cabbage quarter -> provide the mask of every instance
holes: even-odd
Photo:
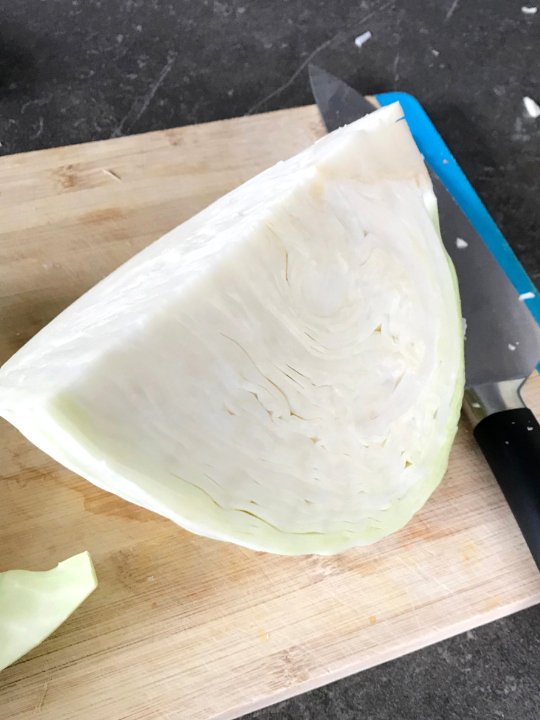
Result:
[[[36,445],[71,470],[118,496],[154,511],[199,534],[261,550],[285,554],[330,553],[373,542],[402,527],[423,504],[444,475],[457,424],[463,389],[463,333],[455,273],[440,239],[436,201],[425,166],[396,103],[333,132],[302,153],[263,172],[145,249],[76,301],[13,356],[0,371],[0,412]]]

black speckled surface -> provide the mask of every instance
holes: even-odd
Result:
[[[422,101],[536,284],[540,284],[540,120],[527,117],[521,100],[526,94],[540,102],[540,15],[524,15],[521,0],[331,0],[20,0],[0,5],[0,155],[98,139],[310,103],[306,66],[311,58],[366,93],[394,89],[410,91]],[[454,720],[483,719],[540,720],[540,608],[536,608],[251,716],[255,719],[312,720]],[[354,38],[369,29],[373,36],[359,49]]]

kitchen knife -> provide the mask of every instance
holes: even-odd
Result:
[[[459,283],[463,315],[466,322],[465,356],[466,382],[464,409],[474,428],[474,435],[494,474],[517,521],[536,563],[540,570],[540,427],[535,417],[521,399],[520,388],[540,361],[540,328],[491,252],[471,223],[431,167],[430,172],[438,202],[442,238],[456,268]],[[309,70],[311,87],[326,128],[329,132],[372,111],[375,105],[338,78],[311,64]],[[416,130],[407,116],[414,137]]]

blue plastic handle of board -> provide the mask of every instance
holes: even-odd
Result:
[[[524,301],[538,323],[540,323],[540,294],[518,260],[496,224],[421,105],[414,96],[402,92],[389,92],[376,95],[377,101],[382,105],[388,105],[396,101],[400,102],[413,136],[428,165],[432,168],[454,198],[491,251],[520,295],[528,294]]]

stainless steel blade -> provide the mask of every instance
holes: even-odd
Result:
[[[315,65],[310,63],[308,70],[312,92],[328,132],[350,123],[368,113],[373,111],[374,107],[366,98],[341,80]]]
[[[432,173],[432,178],[438,201],[441,232],[445,246],[454,263],[458,277],[462,306],[462,313],[466,323],[465,359],[466,363],[466,387],[474,387],[481,384],[528,378],[540,360],[540,329],[498,262],[444,186]]]
[[[515,392],[522,380],[528,377],[540,360],[540,329],[495,258],[446,188],[430,169],[439,208],[441,232],[445,246],[455,265],[459,283],[463,315],[467,327],[465,347],[467,387],[492,386],[510,381],[511,391]],[[374,106],[364,97],[338,78],[311,64],[309,70],[312,91],[326,127],[330,131],[373,110]]]

